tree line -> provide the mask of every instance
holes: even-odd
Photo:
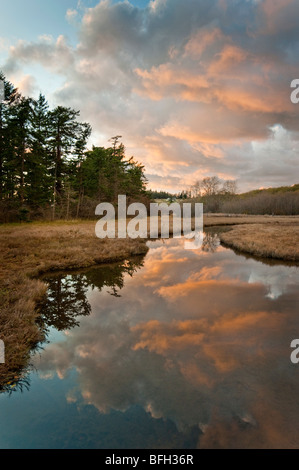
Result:
[[[43,218],[49,219],[77,217],[93,217],[96,205],[102,201],[116,203],[118,194],[126,194],[129,202],[138,199],[147,199],[146,184],[143,166],[132,158],[126,158],[124,145],[120,142],[121,136],[115,136],[110,141],[111,145],[107,148],[93,146],[91,150],[86,149],[92,130],[90,124],[78,120],[80,112],[68,107],[58,106],[51,110],[43,93],[36,99],[25,97],[0,73],[0,79],[4,85],[4,100],[0,102],[0,222],[7,222]]]
[[[227,180],[223,181],[217,176],[209,176],[195,182],[186,193],[192,201],[203,202],[204,212],[222,212],[222,208],[224,203],[230,200],[236,196],[237,192],[237,182],[234,180]]]
[[[266,215],[299,215],[299,184],[287,187],[270,188],[261,190],[255,190],[248,193],[240,194],[237,193],[237,182],[233,180],[222,181],[218,176],[211,176],[195,182],[190,188],[189,193],[191,200],[203,203],[205,212],[214,212],[233,214]]]

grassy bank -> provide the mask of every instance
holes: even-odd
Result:
[[[297,225],[286,222],[278,223],[274,225],[267,224],[241,225],[234,226],[230,231],[219,234],[221,240],[224,244],[237,250],[243,252],[262,258],[268,258],[299,262],[299,219]]]
[[[259,258],[268,258],[287,261],[299,262],[299,216],[262,216],[210,214],[204,217],[204,223],[205,227],[218,225],[221,226],[231,226],[230,230],[220,233],[219,236],[222,243],[241,252],[247,253]]]
[[[258,215],[245,215],[241,214],[239,215],[223,214],[204,214],[204,226],[210,227],[208,226],[222,225],[226,226],[233,225],[247,225],[252,224],[256,225],[261,224],[275,227],[276,226],[280,225],[295,226],[299,224],[299,216],[280,216]]]

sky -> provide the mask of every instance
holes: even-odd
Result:
[[[299,0],[127,0],[123,1],[103,0],[0,0],[0,68],[8,79],[26,96],[37,97],[40,92],[45,95],[51,107],[58,105],[68,106],[80,111],[80,120],[91,123],[93,131],[89,145],[108,146],[111,136],[121,135],[128,157],[133,156],[144,165],[150,188],[175,192],[187,189],[199,179],[216,175],[223,180],[236,179],[239,192],[257,188],[295,184],[299,182],[297,166],[299,146],[299,105],[291,102],[291,82],[299,77]]]

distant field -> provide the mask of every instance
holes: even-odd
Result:
[[[228,214],[217,214],[213,213],[209,214],[204,214],[204,226],[223,225],[263,224],[275,225],[278,224],[295,225],[299,224],[299,216],[280,216],[260,215]]]

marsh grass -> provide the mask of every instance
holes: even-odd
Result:
[[[222,243],[239,251],[253,255],[260,258],[268,258],[299,262],[299,221],[297,225],[285,223],[278,223],[275,225],[262,224],[235,226],[229,231],[218,234]]]

